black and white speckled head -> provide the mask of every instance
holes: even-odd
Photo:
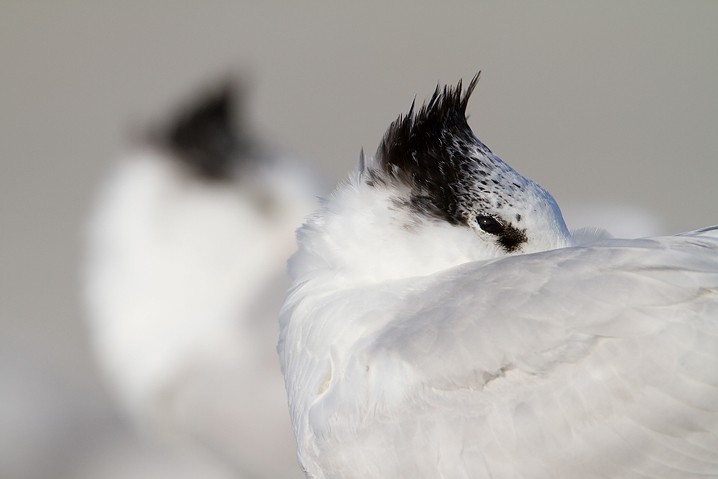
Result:
[[[399,117],[388,129],[373,160],[362,175],[368,184],[376,186],[390,185],[403,192],[395,203],[423,218],[471,228],[488,241],[493,241],[505,253],[529,252],[567,245],[570,236],[557,205],[551,195],[535,183],[523,177],[498,157],[474,135],[466,120],[466,109],[469,98],[479,79],[478,73],[463,94],[461,81],[454,87],[437,88],[430,100],[416,112],[413,106],[407,115]]]

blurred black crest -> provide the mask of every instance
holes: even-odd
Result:
[[[157,136],[159,143],[170,150],[178,159],[186,164],[194,173],[207,180],[222,180],[232,177],[234,163],[251,148],[251,142],[246,138],[236,112],[238,104],[239,89],[235,81],[228,80],[213,90],[209,91],[182,110]]]

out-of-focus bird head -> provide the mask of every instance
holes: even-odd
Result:
[[[243,195],[248,204],[266,221],[279,223],[284,227],[287,221],[294,221],[298,226],[303,216],[312,208],[315,192],[320,190],[320,181],[315,173],[293,159],[268,149],[256,139],[244,118],[245,107],[240,104],[244,97],[241,84],[233,79],[228,79],[180,111],[164,128],[153,132],[151,142],[185,166],[188,174],[210,184],[231,183],[233,190]]]
[[[236,159],[239,155],[245,155],[254,149],[253,140],[247,135],[246,128],[240,128],[235,105],[238,100],[235,83],[228,81],[198,100],[175,117],[167,126],[153,134],[155,142],[166,148],[198,176],[207,180],[221,181],[230,179],[234,176]]]

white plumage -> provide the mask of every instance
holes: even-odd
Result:
[[[309,478],[681,478],[718,477],[718,229],[711,228],[682,235],[634,240],[608,239],[603,234],[574,236],[566,228],[558,207],[548,193],[510,168],[474,137],[465,120],[465,107],[478,76],[463,96],[460,86],[437,91],[426,106],[401,118],[390,127],[375,158],[361,164],[299,231],[299,250],[289,263],[293,282],[280,317],[280,353],[300,460]]]
[[[193,103],[165,129],[121,159],[102,192],[91,222],[86,269],[86,294],[93,342],[102,366],[122,405],[145,429],[181,445],[187,443],[214,454],[240,477],[300,477],[276,352],[277,314],[288,282],[285,278],[286,260],[295,248],[294,231],[306,213],[314,209],[318,187],[311,171],[294,161],[261,148],[247,135],[245,125],[235,125],[233,87],[229,85]]]

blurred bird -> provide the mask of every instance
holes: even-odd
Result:
[[[122,158],[102,191],[90,222],[85,284],[92,339],[103,370],[123,407],[145,429],[177,443],[199,445],[215,454],[242,477],[301,477],[287,412],[286,397],[276,354],[277,314],[287,287],[286,260],[295,248],[294,231],[315,205],[319,184],[314,173],[293,159],[284,157],[260,145],[248,134],[246,125],[235,116],[236,86],[230,82],[193,102],[163,128],[153,130],[134,152]]]
[[[466,120],[466,107],[479,75],[462,95],[462,86],[438,88],[426,105],[392,123],[373,158],[361,161],[347,182],[340,185],[298,232],[299,250],[289,262],[293,283],[280,316],[280,354],[301,464],[310,478],[679,478],[718,477],[718,226],[676,236],[626,240],[608,239],[599,232],[577,238],[567,228],[552,195],[502,161],[474,136]]]

